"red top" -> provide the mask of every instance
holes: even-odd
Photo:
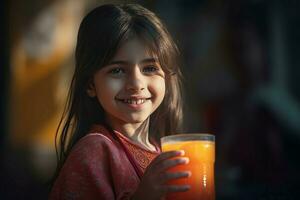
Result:
[[[160,152],[159,148],[156,145],[157,151],[151,151],[132,141],[128,138],[117,132],[111,133],[101,125],[94,125],[89,134],[88,134],[79,140],[70,153],[65,162],[56,181],[55,182],[50,195],[50,200],[63,199],[63,200],[72,199],[87,199],[91,200],[96,199],[110,200],[117,199],[125,200],[130,198],[137,188],[140,181],[138,173],[142,173],[143,174],[146,168],[150,163]]]

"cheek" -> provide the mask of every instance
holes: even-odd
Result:
[[[113,100],[118,93],[122,88],[123,86],[123,82],[120,80],[105,79],[97,84],[100,86],[98,92],[97,90],[97,95],[101,104],[104,106],[107,104],[111,104],[113,101]]]
[[[153,91],[155,94],[157,98],[157,100],[160,104],[163,99],[165,95],[165,89],[166,91],[165,86],[166,88],[165,84],[165,80],[162,78],[155,80],[152,81],[152,87]]]
[[[121,90],[123,86],[123,82],[120,80],[115,80],[107,79],[109,80],[105,80],[105,84],[107,89],[111,91],[113,92],[111,93],[116,93],[120,91]]]

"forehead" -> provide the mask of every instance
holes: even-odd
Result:
[[[117,60],[127,60],[133,62],[138,62],[147,58],[153,58],[157,59],[157,57],[150,49],[148,45],[143,41],[137,38],[133,38],[129,40],[124,42],[119,48],[113,58],[112,61]]]

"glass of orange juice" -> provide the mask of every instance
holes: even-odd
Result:
[[[162,152],[177,150],[184,150],[185,154],[184,157],[189,157],[189,163],[185,165],[181,165],[170,168],[169,171],[173,172],[178,171],[191,171],[191,176],[186,178],[182,178],[174,180],[168,182],[168,184],[175,185],[190,185],[191,187],[189,191],[183,192],[171,193],[167,195],[166,199],[169,200],[209,200],[215,200],[214,173],[215,151],[215,136],[210,134],[203,134],[194,133],[190,134],[180,134],[168,136],[161,138]]]

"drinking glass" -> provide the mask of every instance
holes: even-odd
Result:
[[[183,171],[190,171],[192,176],[185,178],[181,178],[169,181],[167,184],[174,185],[190,185],[191,187],[189,191],[183,192],[169,193],[166,197],[167,200],[215,200],[214,173],[215,151],[215,136],[211,134],[192,133],[190,134],[180,134],[162,137],[161,139],[162,149],[163,152],[175,150],[184,150],[185,154],[183,157],[189,157],[189,163],[185,165],[180,165],[173,167],[169,169],[170,172]]]

